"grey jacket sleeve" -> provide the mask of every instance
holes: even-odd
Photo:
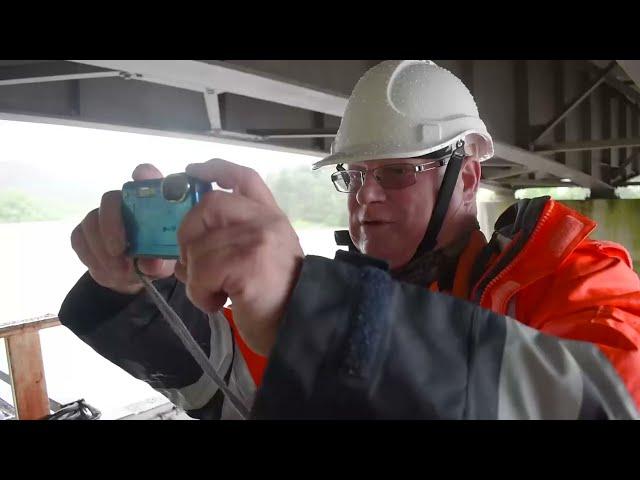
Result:
[[[59,315],[61,322],[98,353],[117,365],[136,378],[144,381],[195,418],[206,419],[216,419],[234,416],[217,387],[203,372],[162,317],[146,292],[133,296],[116,293],[97,284],[86,273],[70,291],[63,303]],[[230,326],[222,314],[208,315],[196,308],[187,298],[184,285],[173,277],[154,282],[155,286],[181,318],[219,373],[247,402],[247,407],[251,405],[254,386],[246,382],[247,373],[241,355],[235,355],[235,346]]]
[[[568,419],[637,418],[637,409],[623,383],[608,361],[594,345],[545,335],[518,322],[456,298],[393,280],[383,268],[306,256],[300,278],[288,306],[252,412],[254,418],[461,419]]]

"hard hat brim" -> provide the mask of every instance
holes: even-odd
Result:
[[[332,154],[313,164],[312,169],[313,171],[325,166],[341,164],[358,163],[370,161],[419,157],[439,150],[455,143],[459,140],[464,138],[472,134],[478,135],[482,137],[487,147],[483,153],[479,156],[479,161],[482,162],[494,156],[492,138],[485,132],[474,130],[469,130],[436,145],[425,148],[414,150],[399,151],[395,145],[385,148],[377,144],[375,149],[366,146]]]

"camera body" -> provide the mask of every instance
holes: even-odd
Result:
[[[198,180],[183,173],[169,175],[163,179],[159,179],[127,182],[122,187],[122,212],[127,242],[127,256],[138,257],[172,259],[179,259],[179,249],[177,239],[177,231],[186,213],[199,202],[205,193],[212,190],[211,184]]]

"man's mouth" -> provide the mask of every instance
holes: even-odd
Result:
[[[391,224],[392,222],[387,221],[383,220],[376,220],[370,219],[368,220],[363,220],[361,221],[361,225],[366,226],[379,226]]]

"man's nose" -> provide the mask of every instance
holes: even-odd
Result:
[[[364,182],[356,194],[356,200],[361,206],[369,203],[383,201],[386,197],[384,189],[380,185],[375,178],[373,174],[370,172],[364,175]]]

